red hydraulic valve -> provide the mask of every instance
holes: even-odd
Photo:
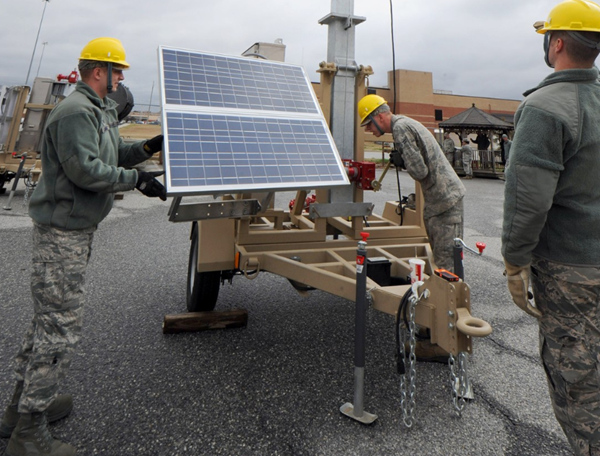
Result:
[[[303,210],[308,212],[311,204],[316,202],[316,194],[312,194],[312,195],[307,196],[304,203]],[[297,200],[293,199],[289,201],[289,209],[292,210]]]
[[[79,77],[78,72],[74,70],[68,75],[59,74],[57,77],[57,81],[67,80],[67,82],[73,84],[77,82]]]
[[[363,190],[373,190],[372,183],[375,179],[376,175],[375,170],[375,163],[369,162],[357,162],[350,159],[342,159],[343,163],[346,169],[350,181],[356,183],[357,187]]]
[[[484,249],[486,248],[486,244],[483,242],[476,242],[476,246],[479,251],[480,254],[482,254]]]

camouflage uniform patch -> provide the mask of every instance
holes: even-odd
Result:
[[[600,311],[599,307],[600,285],[600,268],[569,266],[540,259],[536,257],[533,262],[531,275],[536,305],[543,315],[539,323],[540,345],[540,353],[547,377],[549,390],[555,414],[574,451],[579,455],[600,455]]]
[[[407,171],[412,178],[420,183],[424,200],[423,217],[428,218],[442,214],[451,209],[464,197],[465,188],[453,168],[445,157],[438,143],[430,131],[420,123],[406,116],[394,115],[392,119],[392,132],[396,149],[401,153]]]
[[[64,377],[70,365],[71,359],[80,338],[82,321],[84,284],[85,273],[91,252],[91,246],[95,228],[71,231],[58,229],[34,223],[33,232],[33,268],[31,280],[34,314],[32,322],[26,334],[21,348],[15,359],[16,382],[24,381],[24,388],[19,404],[19,413],[41,412],[45,410],[56,396],[60,380]]]
[[[439,268],[454,272],[454,238],[463,238],[463,219],[464,215],[463,200],[462,198],[454,207],[439,215],[424,219],[425,226],[434,257],[435,264]]]

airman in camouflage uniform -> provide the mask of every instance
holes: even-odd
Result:
[[[366,95],[359,104],[359,115],[361,115],[361,125],[378,137],[385,133],[392,133],[395,147],[390,159],[395,166],[405,168],[411,177],[420,183],[424,199],[423,215],[426,229],[433,253],[436,266],[450,271],[454,270],[454,258],[453,254],[454,238],[463,236],[463,200],[465,189],[431,132],[420,123],[406,116],[391,114],[390,109],[384,99],[376,95]],[[361,112],[361,104],[368,105],[373,101],[375,106],[367,113]]]
[[[450,136],[450,134],[446,132],[444,135],[444,139],[442,145],[442,149],[451,166],[454,166],[455,162],[455,155],[456,149],[454,141]]]
[[[6,452],[7,456],[17,456],[29,454],[53,456],[75,454],[75,447],[52,438],[46,423],[68,415],[72,407],[72,396],[57,394],[58,388],[69,367],[81,333],[83,306],[84,280],[94,233],[98,225],[111,211],[115,192],[137,189],[147,196],[166,200],[165,188],[148,173],[127,168],[145,160],[162,149],[163,135],[133,144],[125,144],[119,136],[116,103],[106,95],[124,79],[122,71],[128,67],[122,43],[114,38],[99,38],[90,42],[83,50],[79,62],[82,80],[76,83],[75,91],[53,109],[46,122],[41,156],[43,173],[30,201],[29,214],[33,220],[33,270],[31,280],[34,316],[15,361],[16,385],[13,396],[0,423],[0,437],[10,437]]]
[[[550,11],[547,21],[534,24],[536,30],[544,35],[545,61],[554,71],[535,88],[527,92],[515,115],[515,131],[506,175],[502,248],[509,290],[516,305],[539,320],[540,351],[555,415],[577,456],[600,455],[600,238],[598,234],[600,223],[600,97],[599,71],[594,63],[600,52],[600,6],[588,0],[565,0]],[[528,290],[530,273],[535,304],[529,300]]]
[[[463,138],[462,142],[462,146],[460,150],[462,158],[463,169],[465,174],[464,179],[472,179],[473,177],[472,165],[473,157],[473,150],[469,144],[469,140],[467,138]]]
[[[454,238],[463,236],[463,200],[465,189],[449,162],[445,158],[437,142],[431,132],[418,122],[408,117],[399,115],[392,115],[390,122],[396,150],[401,155],[405,168],[411,177],[420,183],[424,199],[423,218],[433,253],[436,266],[450,271],[454,270]]]

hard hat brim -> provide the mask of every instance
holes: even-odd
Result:
[[[533,25],[534,28],[537,33],[544,34],[546,33],[547,29],[544,28],[545,24],[545,21],[536,21]]]

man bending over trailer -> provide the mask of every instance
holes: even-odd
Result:
[[[385,133],[392,133],[394,141],[395,149],[390,156],[390,160],[394,166],[406,169],[410,176],[421,184],[424,200],[423,216],[426,230],[433,253],[435,265],[439,268],[454,271],[454,239],[463,237],[463,200],[465,188],[430,131],[420,123],[406,116],[392,114],[385,100],[380,96],[371,94],[364,97],[358,102],[358,113],[365,130],[379,137]],[[447,354],[437,346],[422,340],[417,346],[417,356],[420,360],[447,361]]]

